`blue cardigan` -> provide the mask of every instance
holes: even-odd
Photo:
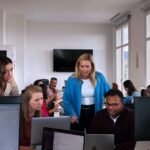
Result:
[[[64,92],[63,99],[64,107],[64,111],[65,115],[73,116],[77,116],[79,119],[81,107],[81,94],[82,80],[77,78],[73,76],[70,76],[67,81],[66,84],[66,86]],[[110,89],[110,87],[106,81],[102,73],[98,72],[96,72],[96,84],[94,97],[95,101],[95,112],[96,112],[102,109],[103,104],[104,100],[104,96],[106,92]]]

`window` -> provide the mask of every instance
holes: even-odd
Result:
[[[146,17],[146,77],[147,79],[146,84],[149,85],[150,83],[150,66],[149,68],[150,64],[150,58],[149,60],[150,56],[150,13],[148,13]]]
[[[128,57],[129,53],[129,23],[127,22],[125,23],[120,26],[116,28],[116,43],[115,47],[116,57],[116,83],[118,84],[119,88],[119,89],[123,91],[124,90],[123,86],[123,82],[128,79],[128,69],[129,71],[128,67],[129,61],[128,63],[129,59]]]

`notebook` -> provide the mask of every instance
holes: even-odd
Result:
[[[85,137],[85,146],[84,150],[113,150],[114,148],[114,135],[112,134],[86,134]]]
[[[62,116],[58,117],[46,117],[32,118],[31,131],[31,144],[34,145],[41,145],[42,143],[42,137],[43,129],[44,127],[48,127],[60,129],[64,129],[69,130],[70,128],[70,117],[68,116]]]
[[[43,131],[43,137],[42,146],[42,150],[83,150],[84,148],[84,134],[85,136],[84,132],[80,132],[71,130],[66,130],[51,128],[44,128]]]

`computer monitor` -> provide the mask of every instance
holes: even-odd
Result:
[[[134,104],[135,120],[135,140],[138,141],[150,141],[150,97],[135,97],[134,100]]]
[[[83,132],[79,132],[71,130],[66,130],[51,128],[44,128],[43,131],[43,137],[42,146],[42,150],[84,150],[84,139],[85,133]]]
[[[21,103],[21,97],[19,96],[0,96],[0,149],[5,150],[17,150],[19,149],[19,145],[20,125],[20,121]]]
[[[46,117],[32,118],[31,131],[31,144],[34,145],[40,145],[42,144],[43,128],[46,127],[54,128],[58,129],[62,129],[69,130],[70,128],[70,116],[62,116],[58,117]]]

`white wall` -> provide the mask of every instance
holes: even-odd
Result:
[[[24,82],[25,77],[24,64],[25,66],[24,59],[25,47],[26,41],[25,43],[26,37],[26,29],[25,18],[23,16],[11,15],[7,15],[6,13],[6,27],[5,25],[6,31],[5,35],[6,37],[6,45],[12,45],[14,48],[16,52],[15,71],[15,77],[19,87],[20,91],[24,88],[25,80]]]
[[[112,44],[112,29],[110,25],[90,24],[58,24],[60,23],[55,24],[44,22],[39,22],[27,21],[24,16],[20,16],[12,14],[11,15],[4,11],[0,11],[0,35],[1,39],[0,41],[0,45],[4,46],[7,45],[11,45],[15,51],[16,59],[15,70],[15,74],[16,80],[19,86],[20,91],[29,84],[33,83],[36,79],[43,78],[49,78],[53,76],[57,77],[59,80],[58,84],[58,88],[61,89],[64,84],[64,80],[66,80],[71,73],[54,73],[52,70],[52,50],[55,48],[85,48],[89,48],[94,50],[94,60],[96,65],[96,69],[104,74],[110,83],[112,79],[112,50],[111,52]]]
[[[27,42],[25,62],[26,67],[25,68],[26,75],[25,78],[25,84],[27,85],[35,80],[39,78],[46,78],[50,79],[53,75],[58,78],[58,88],[61,89],[64,84],[64,80],[66,80],[71,73],[59,73],[53,72],[52,54],[54,48],[68,48],[77,49],[81,48],[84,49],[89,48],[94,50],[94,59],[96,66],[96,70],[103,72],[107,79],[111,82],[112,78],[112,71],[111,67],[112,61],[112,55],[111,51],[112,45],[112,29],[110,25],[88,24],[55,24],[42,22],[38,22],[28,21],[27,24]]]
[[[131,26],[130,32],[131,30],[130,41],[131,39],[130,50],[130,65],[129,71],[130,70],[129,74],[130,78],[135,84],[138,89],[140,89],[140,87],[145,87],[146,85],[146,57],[145,40],[145,30],[146,32],[145,25],[145,15],[144,11],[140,10],[143,8],[143,4],[140,5],[136,7],[136,8],[132,10],[131,24],[130,28]],[[136,66],[136,60],[137,54],[138,52],[139,60],[139,67]]]
[[[103,72],[107,79],[111,83],[114,78],[114,71],[113,67],[114,61],[112,51],[112,29],[110,25],[90,24],[55,24],[44,22],[38,22],[28,21],[22,16],[8,15],[6,11],[6,17],[1,10],[0,12],[0,37],[3,39],[0,39],[0,44],[4,44],[11,45],[16,48],[16,79],[19,85],[20,90],[35,80],[39,78],[48,78],[48,79],[52,76],[56,76],[59,80],[58,84],[58,88],[61,88],[64,84],[64,80],[72,73],[54,73],[52,70],[52,50],[55,48],[92,48],[94,51],[94,58],[96,65],[96,70]],[[136,87],[146,86],[146,69],[145,62],[146,58],[145,45],[145,15],[143,11],[141,11],[142,5],[140,5],[131,10],[131,16],[132,14],[130,28],[131,33],[130,38],[131,40],[130,45],[130,49],[129,78],[135,83]],[[139,56],[139,68],[136,67],[136,57],[137,51]]]

